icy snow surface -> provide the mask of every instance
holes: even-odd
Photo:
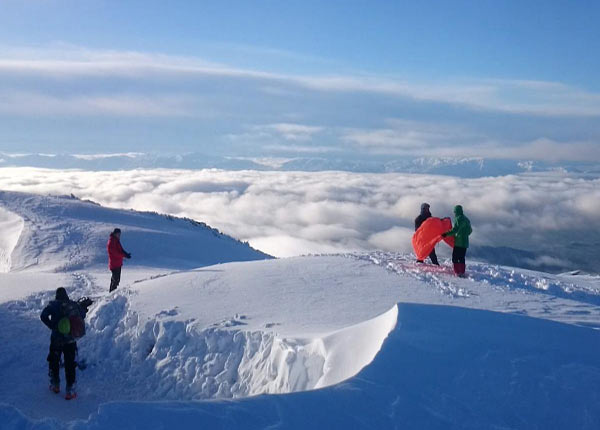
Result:
[[[0,226],[7,231],[1,246],[6,273],[0,273],[0,393],[0,429],[10,429],[205,428],[559,428],[600,429],[600,278],[575,274],[553,275],[468,261],[469,279],[454,278],[447,260],[441,268],[416,264],[410,255],[383,253],[302,257],[274,260],[207,227],[154,214],[111,210],[70,198],[43,197],[14,193],[0,193]],[[88,368],[78,372],[78,400],[67,402],[47,390],[47,352],[49,333],[39,320],[40,309],[51,299],[57,286],[65,286],[73,299],[87,294],[96,300],[88,316],[88,334],[78,344]],[[105,267],[104,248],[107,234],[114,225],[124,228],[123,244],[135,257],[124,267],[122,284],[115,294],[107,294],[109,274]]]
[[[21,217],[0,207],[0,272],[6,273],[10,271],[12,265],[12,261],[11,257],[14,250],[21,235],[24,223]]]

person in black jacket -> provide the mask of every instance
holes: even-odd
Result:
[[[415,218],[415,230],[416,232],[424,221],[432,216],[430,209],[430,205],[427,203],[421,203],[421,210],[420,215]],[[435,254],[435,247],[430,254],[429,257],[432,263],[439,266],[439,264],[436,253]],[[423,263],[423,260],[417,260],[418,263]]]
[[[40,318],[45,325],[52,330],[49,351],[47,358],[49,365],[50,389],[56,393],[60,393],[60,382],[59,371],[61,355],[64,355],[64,363],[66,382],[66,399],[69,400],[76,397],[75,385],[76,375],[76,366],[77,344],[75,339],[68,334],[64,334],[59,331],[59,322],[65,315],[65,308],[75,306],[79,312],[82,319],[86,317],[87,309],[91,301],[81,304],[70,300],[65,289],[61,287],[56,290],[55,299],[48,304],[41,313]]]

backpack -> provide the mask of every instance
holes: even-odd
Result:
[[[74,339],[79,339],[85,335],[85,324],[79,304],[72,301],[68,301],[61,304],[61,314],[63,316],[59,319],[57,328],[58,328],[59,333],[66,337],[71,337]]]

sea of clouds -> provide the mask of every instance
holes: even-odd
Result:
[[[100,172],[30,168],[1,168],[0,173],[0,189],[45,194],[73,194],[82,199],[90,199],[106,206],[154,211],[193,218],[205,222],[270,254],[281,257],[301,254],[372,250],[377,249],[410,253],[414,219],[422,202],[430,203],[434,216],[451,216],[454,204],[462,204],[473,225],[471,255],[503,263],[559,271],[577,269],[598,272],[595,255],[600,249],[600,179],[580,177],[559,172],[467,179],[445,176],[405,174],[376,174],[341,172],[281,172],[159,169]],[[449,251],[443,244],[439,246],[441,254],[448,257]]]

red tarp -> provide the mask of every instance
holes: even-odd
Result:
[[[450,218],[442,218],[430,217],[422,223],[418,230],[414,234],[412,240],[413,248],[418,260],[423,260],[428,257],[438,242],[444,240],[449,246],[454,247],[454,237],[441,238],[441,234],[452,229],[452,223]]]

